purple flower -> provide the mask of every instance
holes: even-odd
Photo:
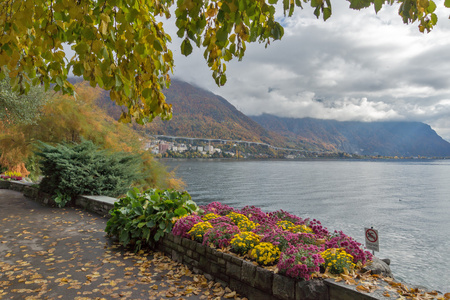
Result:
[[[188,232],[194,225],[200,222],[202,222],[202,219],[197,215],[191,215],[187,216],[177,220],[172,229],[172,233],[175,235],[181,236],[185,238],[190,238],[190,236]]]
[[[235,211],[235,209],[227,205],[225,205],[219,202],[212,202],[205,206],[200,206],[200,208],[204,210],[204,214],[211,213],[213,213],[224,216],[230,212],[233,211]]]
[[[234,235],[240,232],[239,227],[235,225],[233,225],[226,223],[216,223],[212,229],[208,230],[205,234],[203,238],[203,245],[209,245],[211,244],[219,248],[224,248],[229,246],[230,242]]]

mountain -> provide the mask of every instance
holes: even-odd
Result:
[[[166,101],[173,105],[173,118],[167,122],[156,119],[143,129],[150,134],[205,138],[217,138],[269,143],[274,146],[294,148],[315,151],[347,152],[364,155],[401,156],[436,156],[441,157],[450,156],[450,144],[441,138],[429,125],[418,122],[344,122],[307,118],[284,118],[267,114],[249,117],[240,112],[224,98],[185,82],[173,79],[170,89],[165,90]],[[98,105],[108,111],[110,115],[117,119],[122,111],[122,107],[115,105],[110,99],[106,90],[98,100]],[[135,125],[136,130],[143,130],[139,125]]]
[[[145,131],[150,134],[165,135],[200,138],[215,138],[250,141],[268,143],[276,146],[285,147],[287,139],[279,134],[265,129],[260,125],[239,111],[231,104],[223,98],[210,92],[194,86],[188,83],[173,79],[170,88],[164,91],[166,98],[166,102],[172,104],[173,108],[173,116],[171,120],[167,121],[162,121],[158,118],[145,126]],[[98,101],[98,105],[107,110],[109,114],[118,119],[122,110],[121,107],[115,105],[110,99],[106,91]]]
[[[307,118],[282,118],[267,114],[259,116],[252,116],[251,118],[267,129],[274,131],[284,136],[294,142],[298,142],[307,141],[314,144],[321,145],[330,150],[367,155],[398,156],[436,156],[441,157],[450,156],[450,143],[442,139],[429,125],[418,122],[358,122],[354,121],[342,122],[331,120],[326,120]]]

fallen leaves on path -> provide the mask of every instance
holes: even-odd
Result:
[[[105,235],[106,220],[74,208],[58,209],[39,207],[34,208],[34,212],[18,210],[8,214],[0,210],[0,299],[9,299],[13,298],[30,299],[156,299],[164,298],[183,299],[243,299],[234,291],[206,279],[203,275],[195,274],[185,266],[175,262],[161,253],[148,251],[131,252],[112,242]]]

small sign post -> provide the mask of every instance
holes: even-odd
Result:
[[[372,228],[364,228],[365,232],[365,245],[367,249],[372,250],[373,255],[375,250],[376,251],[379,252],[379,241],[378,230]]]

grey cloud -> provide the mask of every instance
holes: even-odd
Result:
[[[447,74],[450,67],[450,41],[447,37],[450,30],[450,23],[444,13],[440,13],[440,20],[436,29],[430,34],[420,34],[416,25],[403,25],[395,7],[385,7],[375,16],[372,8],[357,12],[349,11],[347,3],[336,3],[333,8],[333,16],[326,22],[316,20],[309,9],[297,12],[293,18],[282,19],[286,27],[283,40],[273,42],[267,49],[261,44],[249,44],[242,62],[232,61],[227,66],[228,83],[219,89],[216,85],[199,49],[187,58],[180,55],[178,49],[174,47],[176,67],[175,76],[200,86],[222,96],[248,115],[268,113],[284,116],[311,117],[344,120],[378,121],[383,120],[414,120],[428,123],[447,139],[450,139],[450,122],[446,121],[450,113],[450,104],[444,100],[450,98],[450,78]]]

